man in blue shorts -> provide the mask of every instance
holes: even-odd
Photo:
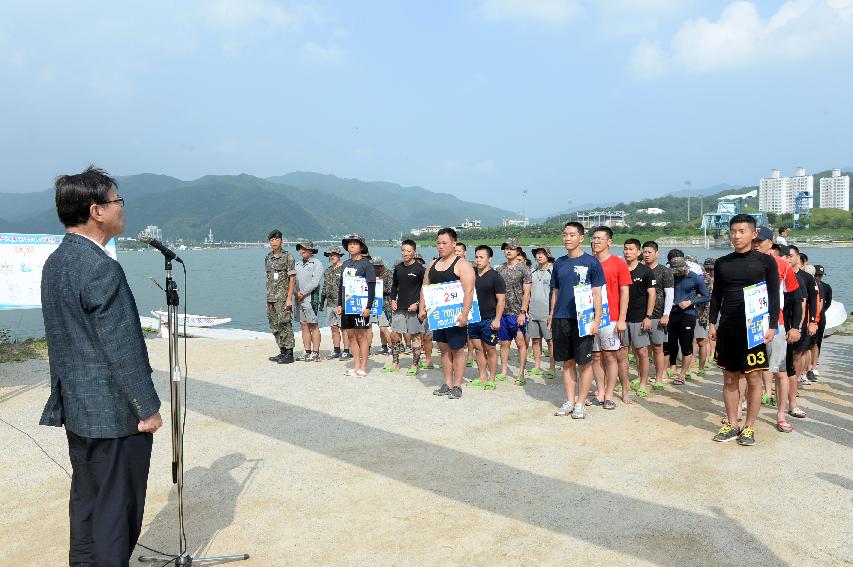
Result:
[[[475,260],[476,276],[475,285],[479,306],[481,321],[468,324],[468,335],[476,351],[479,377],[471,382],[471,386],[481,386],[485,389],[494,390],[496,386],[497,360],[496,346],[500,327],[501,316],[504,310],[506,289],[503,279],[491,266],[493,251],[490,246],[480,245],[475,250]]]
[[[508,366],[511,344],[514,340],[518,348],[519,363],[517,376],[515,381],[519,386],[524,384],[525,365],[527,356],[527,312],[530,302],[532,282],[531,271],[520,254],[521,248],[516,238],[508,238],[501,246],[506,258],[506,262],[496,267],[495,271],[502,277],[506,285],[506,302],[504,315],[501,317],[499,337],[501,342],[501,373],[498,378],[504,378],[508,376]]]
[[[602,314],[602,287],[605,283],[604,271],[599,261],[581,249],[584,238],[584,226],[577,222],[567,222],[563,231],[563,242],[568,254],[557,259],[554,265],[551,283],[552,296],[548,326],[552,332],[555,361],[563,363],[562,371],[567,400],[554,414],[558,416],[570,416],[575,419],[585,419],[584,402],[591,386],[593,376],[591,364],[592,358],[593,336],[598,332]],[[594,316],[587,335],[580,336],[574,292],[575,285],[589,284],[592,288]],[[576,367],[580,365],[580,390],[576,392]]]

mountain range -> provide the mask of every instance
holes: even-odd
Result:
[[[212,230],[217,241],[263,241],[271,228],[280,228],[287,238],[322,239],[359,231],[369,238],[387,239],[427,224],[459,225],[467,218],[480,219],[485,227],[500,225],[503,218],[516,217],[515,213],[490,206],[461,200],[452,195],[431,192],[421,187],[407,187],[385,182],[368,182],[308,172],[293,173],[264,179],[249,175],[208,175],[193,181],[185,181],[164,175],[144,174],[118,177],[119,194],[126,199],[126,235],[134,235],[149,225],[159,225],[166,240],[178,239],[201,240]],[[53,189],[32,193],[0,193],[0,232],[55,233],[64,231],[56,216]]]

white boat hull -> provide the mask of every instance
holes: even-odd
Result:
[[[824,315],[826,321],[825,336],[829,336],[830,335],[847,320],[847,313],[843,304],[837,301],[833,301],[832,305],[827,309]]]

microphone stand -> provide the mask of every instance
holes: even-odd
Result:
[[[169,345],[171,419],[172,441],[172,480],[177,486],[179,553],[177,555],[147,556],[142,555],[137,558],[141,562],[154,562],[167,561],[181,567],[190,566],[194,563],[235,561],[249,559],[249,554],[230,555],[211,557],[193,558],[187,551],[184,521],[183,488],[183,438],[184,434],[182,414],[182,397],[180,385],[182,377],[179,355],[178,311],[179,301],[178,287],[172,276],[172,262],[167,258],[165,262],[166,285],[167,321]]]

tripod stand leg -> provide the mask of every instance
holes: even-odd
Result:
[[[249,554],[226,555],[220,556],[194,558],[186,554],[181,555],[167,556],[139,556],[137,561],[144,562],[150,562],[173,561],[176,567],[186,567],[190,566],[194,563],[213,562],[225,562],[247,560],[249,559]]]

